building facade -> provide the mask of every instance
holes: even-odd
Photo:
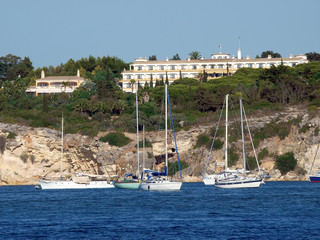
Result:
[[[77,76],[52,76],[46,77],[44,71],[41,72],[41,78],[36,80],[36,85],[34,86],[30,86],[26,91],[27,94],[29,94],[37,96],[43,94],[52,94],[64,92],[69,94],[71,93],[82,84],[85,80],[84,78],[80,77],[80,72],[78,69],[77,74]]]
[[[298,64],[307,63],[307,56],[303,55],[290,56],[286,58],[272,58],[269,54],[268,58],[256,58],[252,59],[248,56],[244,59],[241,58],[241,50],[239,49],[237,58],[234,57],[230,57],[230,54],[222,53],[212,54],[210,59],[206,59],[202,57],[200,59],[174,60],[167,59],[162,61],[152,60],[147,60],[147,58],[138,58],[130,65],[130,69],[122,71],[122,88],[124,92],[134,92],[136,91],[134,82],[139,82],[140,86],[144,87],[147,82],[150,85],[151,78],[155,86],[155,81],[166,80],[166,77],[168,77],[169,84],[181,78],[192,78],[199,79],[199,76],[205,72],[209,80],[225,76],[232,75],[240,68],[269,68],[273,65],[278,66],[281,64],[292,67]]]

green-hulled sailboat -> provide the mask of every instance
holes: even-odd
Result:
[[[139,189],[140,185],[139,174],[140,176],[139,169],[139,139],[138,112],[138,87],[136,84],[136,112],[137,132],[137,173],[136,177],[135,175],[131,173],[129,174],[125,174],[124,179],[122,180],[118,179],[115,181],[113,183],[114,186],[119,189]]]

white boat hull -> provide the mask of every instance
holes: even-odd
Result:
[[[182,182],[163,181],[162,181],[160,182],[145,182],[140,184],[140,189],[144,190],[157,191],[169,191],[180,190],[182,185]]]
[[[262,182],[262,180],[260,179],[256,180],[248,179],[243,179],[245,180],[229,181],[225,181],[223,180],[216,182],[215,186],[218,188],[225,188],[229,189],[234,188],[258,188]]]
[[[205,185],[215,185],[215,175],[210,175],[203,177],[203,181]]]
[[[72,181],[56,181],[44,180],[40,180],[41,189],[85,189],[104,188],[114,188],[113,184],[106,181],[91,181],[88,183],[82,184],[84,183],[76,183]]]

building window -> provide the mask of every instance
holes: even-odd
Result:
[[[164,74],[160,74],[160,79],[164,79],[165,75]]]
[[[175,78],[175,74],[170,74],[169,77],[171,78]]]
[[[202,69],[206,69],[206,65],[202,65]]]
[[[171,65],[169,69],[171,70],[175,70],[176,68],[176,66],[172,65]]]
[[[215,65],[212,64],[211,66],[210,64],[210,68],[213,69],[215,68]]]
[[[165,67],[164,66],[160,66],[160,70],[165,70]]]
[[[243,67],[242,66],[241,64],[237,64],[237,68],[239,69]]]
[[[186,70],[187,68],[186,69],[187,66],[186,65],[182,65],[181,68],[182,70]]]
[[[142,79],[142,75],[139,74],[137,77],[138,79]]]
[[[249,63],[248,66],[248,68],[252,68],[253,66],[253,64]]]
[[[259,65],[259,68],[263,68],[264,66],[263,62],[262,64],[261,62]]]
[[[137,69],[138,70],[142,70],[142,66],[138,66]]]
[[[153,70],[153,66],[148,66],[148,70]]]
[[[38,86],[41,87],[47,87],[48,85],[48,83],[38,83]]]
[[[197,69],[197,66],[196,65],[192,65],[192,69]]]
[[[127,79],[131,79],[131,75],[127,75]]]
[[[77,86],[77,83],[75,82],[69,82],[68,85],[69,87],[73,87]]]

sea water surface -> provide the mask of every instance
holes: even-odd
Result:
[[[307,182],[268,182],[258,189],[217,189],[213,186],[206,186],[202,183],[184,183],[180,191],[172,192],[152,192],[137,190],[105,189],[65,190],[35,190],[34,186],[0,186],[0,239],[165,239],[320,239],[320,184]]]

